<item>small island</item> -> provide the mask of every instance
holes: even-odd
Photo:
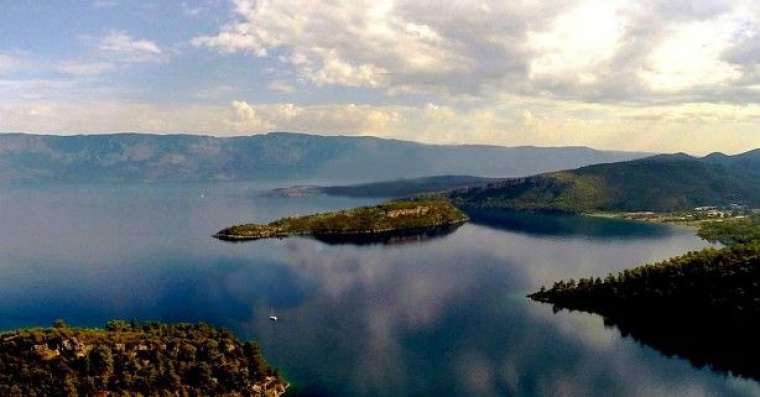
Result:
[[[120,321],[109,321],[104,329],[72,328],[59,320],[50,329],[24,329],[0,334],[0,396],[111,396],[120,395],[169,396],[193,396],[208,395],[238,397],[277,397],[285,393],[288,384],[264,360],[257,345],[249,342],[241,343],[229,332],[204,324],[166,324],[153,322],[143,323]]]
[[[233,241],[254,240],[269,238],[282,238],[292,236],[313,236],[317,238],[334,239],[364,238],[371,236],[401,235],[413,232],[425,232],[458,225],[467,221],[468,217],[446,200],[421,198],[415,199],[390,201],[379,205],[304,216],[283,218],[267,224],[245,224],[226,228],[215,234],[216,238]]]

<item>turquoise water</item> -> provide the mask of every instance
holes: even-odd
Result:
[[[372,203],[368,200],[330,197],[270,198],[258,195],[265,187],[219,184],[215,185],[38,187],[0,190],[0,329],[49,324],[58,317],[79,326],[97,326],[113,318],[172,321],[205,321],[231,329],[242,338],[258,339],[271,362],[280,368],[295,385],[293,395],[334,396],[504,396],[603,396],[708,395],[747,396],[760,394],[758,383],[695,368],[683,359],[669,358],[605,325],[600,317],[583,313],[553,312],[550,306],[529,301],[523,295],[560,278],[599,275],[706,246],[687,229],[576,217],[477,214],[475,221],[443,236],[400,244],[332,245],[303,238],[231,244],[209,237],[218,229],[232,224]],[[270,313],[280,316],[276,324],[267,319]]]

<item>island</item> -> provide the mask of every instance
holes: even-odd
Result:
[[[109,321],[103,329],[70,327],[59,319],[51,328],[23,329],[0,334],[0,396],[113,396],[117,395],[184,396],[208,395],[238,397],[277,397],[285,393],[288,385],[264,360],[257,345],[250,342],[242,343],[229,332],[204,324],[168,324],[148,322]]]
[[[460,225],[470,219],[445,199],[418,198],[420,199],[397,200],[377,205],[297,217],[283,218],[267,224],[246,224],[225,228],[214,235],[217,239],[236,241],[270,238],[282,238],[292,236],[312,236],[322,239],[361,239],[374,236],[391,236],[411,233],[428,232]]]

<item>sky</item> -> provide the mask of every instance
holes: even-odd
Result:
[[[369,135],[425,142],[555,146],[580,145],[609,149],[703,154],[715,151],[736,153],[760,147],[760,2],[756,0],[545,0],[484,1],[196,0],[129,1],[125,0],[0,0],[0,131],[63,134],[122,132],[183,133],[232,136],[281,131],[350,135]]]

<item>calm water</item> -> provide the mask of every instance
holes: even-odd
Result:
[[[0,329],[49,324],[58,317],[76,325],[100,325],[112,318],[173,321],[204,321],[230,328],[242,338],[257,338],[271,362],[280,367],[302,395],[431,396],[494,395],[553,396],[760,395],[758,383],[691,367],[686,360],[666,357],[604,325],[599,316],[564,312],[554,314],[549,306],[528,301],[523,295],[560,278],[599,275],[706,246],[688,230],[641,224],[562,217],[478,214],[476,220],[443,237],[394,245],[330,245],[308,239],[269,240],[232,245],[209,237],[221,227],[245,221],[267,221],[280,216],[365,204],[373,201],[330,197],[277,199],[258,196],[254,187],[243,185],[150,187],[75,187],[21,188],[0,190]],[[281,321],[273,324],[266,317],[275,312]]]

